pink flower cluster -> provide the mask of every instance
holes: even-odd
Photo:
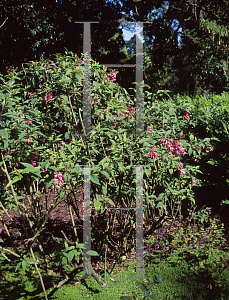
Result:
[[[207,147],[206,150],[206,152],[212,152],[213,150],[213,148],[211,147]]]
[[[187,111],[182,110],[182,117],[187,120],[190,118]]]
[[[59,172],[54,172],[54,178],[55,186],[51,188],[55,188],[54,189],[56,193],[56,187],[61,188],[59,187],[63,186],[64,182],[64,175]]]
[[[156,158],[158,155],[158,153],[154,152],[155,148],[155,146],[151,146],[151,150],[153,151],[150,151],[147,155],[151,158]]]
[[[113,124],[115,127],[115,129],[119,129],[117,128],[121,125],[114,123]]]
[[[183,155],[185,154],[185,148],[180,147],[182,146],[180,142],[178,141],[173,141],[169,139],[162,138],[157,141],[159,142],[170,151],[176,156]]]
[[[131,118],[133,118],[134,117],[135,109],[133,106],[129,106],[129,110],[131,114]]]
[[[99,265],[97,263],[96,265],[94,261],[92,261],[92,264],[93,268],[98,269],[99,267]]]
[[[183,168],[183,163],[179,163],[181,164],[177,167],[180,169],[180,175],[185,175],[185,170]]]
[[[53,93],[52,92],[51,90],[50,92],[48,92],[44,98],[44,102],[45,100],[46,102],[50,100],[50,98],[51,100],[53,96],[54,97]]]
[[[129,110],[131,114],[131,117],[129,118],[133,118],[135,116],[133,115],[135,112],[135,108],[131,106],[129,106]],[[119,126],[121,126],[115,123],[112,124],[114,125],[117,130]],[[124,114],[125,113],[122,111],[120,111],[119,116],[123,116]],[[125,116],[124,119],[124,121],[128,122],[128,116]],[[117,116],[113,116],[113,119],[116,120],[119,118]],[[102,121],[104,118],[103,116]],[[127,111],[126,111],[125,112],[129,112]]]
[[[192,179],[191,180],[191,185],[194,186],[196,185],[196,180]]]
[[[33,159],[37,159],[38,157],[38,153],[34,152],[32,156]]]
[[[117,72],[112,72],[114,73],[110,73],[108,74],[109,80],[110,78],[112,82],[115,82],[116,80],[116,76]]]
[[[33,142],[32,138],[28,138],[27,140],[26,138],[26,142],[31,143]]]
[[[28,120],[24,123],[28,124],[32,124],[32,121],[30,120]]]
[[[28,92],[27,95],[28,98],[31,98],[33,94],[32,92]]]
[[[129,107],[130,113],[134,114],[132,113],[135,113],[135,108],[131,106]]]
[[[99,102],[95,100],[98,100],[98,98],[95,98],[89,101],[89,103],[93,104],[97,104]]]

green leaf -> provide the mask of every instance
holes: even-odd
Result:
[[[64,196],[64,194],[63,190],[60,194],[60,198],[61,200]]]
[[[92,174],[91,177],[91,181],[98,185],[100,185],[98,178],[95,174]]]
[[[28,258],[28,263],[31,264],[37,264],[39,263],[35,260],[31,258],[29,260]]]
[[[173,169],[169,169],[169,172],[172,176],[173,172]]]
[[[16,267],[15,270],[15,272],[21,267],[22,263],[23,262],[19,262]]]
[[[66,145],[68,149],[74,157],[76,154],[74,150],[72,149],[71,148],[69,145]]]
[[[144,142],[143,145],[143,147],[150,147],[152,145],[150,143],[146,142]]]
[[[24,261],[23,259],[22,266],[24,272],[26,268],[27,268],[28,264],[25,260]]]
[[[150,170],[148,168],[144,168],[144,172],[147,176],[148,178],[150,175]]]
[[[0,129],[0,136],[2,136],[7,139],[8,139],[8,132],[6,130],[2,129],[1,131]]]
[[[113,206],[115,206],[114,202],[108,197],[105,197],[104,200],[105,201],[112,205]]]
[[[35,169],[36,168],[32,165],[28,163],[25,163],[21,162],[21,164],[25,166],[27,168]],[[35,167],[38,168],[40,167]]]
[[[26,168],[20,172],[23,174],[27,174],[31,172],[32,173],[40,177],[41,177],[40,168],[41,167],[35,167],[31,165],[30,166],[29,168]]]
[[[7,188],[13,184],[14,183],[20,180],[22,178],[18,176],[16,176],[16,178],[15,176],[13,180],[9,180],[11,181],[7,184],[6,188]]]
[[[150,298],[156,300],[158,300],[158,298],[153,294],[152,294],[148,296]]]
[[[9,145],[8,140],[4,140],[3,143],[4,141],[4,149],[6,150],[7,149]]]
[[[94,205],[96,209],[99,209],[101,207],[101,203],[103,200],[103,198],[99,195],[97,193],[94,199]]]
[[[157,201],[161,200],[164,196],[164,193],[160,193],[156,200]]]
[[[125,170],[125,169],[122,163],[120,162],[118,162],[118,164],[120,171],[124,172]]]
[[[62,152],[64,151],[60,151],[59,153],[62,159],[66,161],[66,155]]]
[[[163,203],[163,202],[160,201],[156,206],[156,208],[158,208],[162,207]]]
[[[139,284],[141,289],[143,292],[147,292],[148,291],[146,286],[141,282],[138,282],[137,280],[137,284]]]
[[[126,137],[126,132],[124,132],[123,139],[124,142],[126,142],[126,139],[127,135]]]
[[[153,278],[154,282],[158,284],[162,282],[163,281],[163,277],[159,274],[158,275],[154,275]]]
[[[0,242],[5,242],[1,239],[0,237]]]
[[[86,252],[87,255],[92,256],[99,256],[99,255],[96,251],[92,250],[90,250]]]
[[[80,256],[81,252],[82,251],[78,251],[77,249],[75,249],[71,251],[71,253],[72,251],[76,259],[77,256]]]
[[[61,259],[61,263],[65,266],[67,265],[67,259],[64,255]]]
[[[103,185],[102,188],[102,192],[105,197],[107,194],[107,189],[106,185]]]
[[[107,179],[110,179],[110,175],[108,174],[109,173],[103,170],[99,172],[104,175],[105,175]]]
[[[74,169],[77,174],[82,175],[83,174],[83,170],[81,169],[79,165],[76,165]]]
[[[99,85],[97,81],[93,81],[93,84],[96,89],[99,89]]]
[[[19,135],[18,140],[20,140],[26,136],[27,134],[27,132],[23,132]]]
[[[45,188],[48,189],[51,187],[52,183],[52,181],[50,181],[50,182],[46,184]]]
[[[72,252],[71,250],[68,254],[68,262],[70,263],[72,260],[74,256],[74,249]]]

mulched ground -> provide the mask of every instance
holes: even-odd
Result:
[[[61,230],[65,233],[69,240],[75,240],[70,216],[67,205],[63,200],[53,211],[48,220],[47,230],[44,230],[41,235],[41,240],[48,252],[49,251],[54,251],[54,244],[51,237],[51,234],[56,237],[63,238]],[[172,232],[177,232],[181,226],[185,228],[187,224],[185,221],[173,220],[175,221],[167,220],[164,225],[153,233],[154,237],[159,238],[169,238]],[[10,232],[14,242],[18,247],[22,244],[19,236],[15,227],[6,214],[2,210],[1,216],[3,220]],[[80,185],[75,192],[76,197],[74,198],[71,194],[71,198],[75,204],[77,204],[79,210],[80,218],[83,219],[83,189]],[[15,212],[12,208],[7,212],[12,218],[21,232],[23,238],[25,238],[24,228],[23,223],[18,212]],[[155,251],[165,251],[157,240],[154,244],[144,241],[144,250],[146,256]],[[40,201],[42,209],[42,213],[46,212],[46,207],[50,205],[57,195],[49,191],[47,201],[44,194],[40,196]],[[73,211],[78,237],[82,243],[83,229],[82,222],[80,222],[76,214]],[[4,228],[2,223],[0,223],[0,230],[2,228],[1,237],[4,241],[4,247],[11,247],[10,241]],[[226,246],[229,246],[229,236],[228,231],[229,225],[229,221],[224,222],[226,230],[226,237],[227,241]],[[24,203],[27,208],[29,208],[29,201],[25,197]],[[200,236],[199,243],[202,244],[204,243]],[[168,250],[169,246],[165,249]]]

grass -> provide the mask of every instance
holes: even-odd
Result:
[[[202,261],[203,257],[199,257],[199,261],[196,261],[196,256],[191,256],[184,251],[174,251],[169,254],[155,254],[148,257],[145,262],[145,278],[147,277],[151,279],[142,281],[146,286],[153,283],[152,275],[159,274],[163,277],[163,282],[154,287],[152,291],[158,299],[172,299],[176,300],[187,299],[209,299],[220,300],[229,299],[229,267],[223,269],[219,263],[219,269],[221,268],[221,274],[217,271],[214,276],[205,268],[198,267]],[[53,291],[52,283],[58,283],[58,280],[51,280],[44,274],[42,274],[47,291],[48,299],[60,299],[64,300],[83,299],[94,300],[121,299],[121,296],[131,296],[131,299],[143,299],[143,293],[136,281],[138,280],[135,276],[135,265],[133,260],[129,260],[119,265],[118,264],[111,275],[107,274],[107,288],[103,288],[93,279],[81,280],[83,272],[77,274],[72,282],[66,284],[57,290]],[[1,255],[0,260],[0,291],[0,299],[44,299],[44,298],[38,275],[34,271],[33,275],[20,269],[15,273],[15,266],[10,265]],[[223,255],[223,251],[217,252],[219,257]]]

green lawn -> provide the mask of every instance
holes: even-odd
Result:
[[[220,275],[216,275],[211,279],[206,269],[195,271],[195,260],[188,258],[185,253],[173,253],[163,257],[158,254],[154,255],[145,261],[145,278],[150,276],[150,280],[143,279],[144,284],[153,283],[152,278],[154,274],[160,274],[163,278],[162,283],[156,285],[152,290],[158,299],[191,299],[195,300],[200,299],[224,300],[229,299],[229,268],[225,268]],[[68,300],[79,299],[103,300],[112,299],[121,299],[121,296],[132,296],[132,299],[143,299],[143,293],[138,284],[135,275],[135,263],[130,260],[116,266],[112,274],[107,274],[107,288],[103,288],[93,279],[89,279],[85,281],[80,280],[84,272],[77,274],[72,282],[67,283],[58,290],[53,291],[52,283],[57,283],[58,279],[50,281],[45,274],[42,273],[47,292],[48,299],[64,299]],[[15,267],[9,265],[5,259],[1,256],[0,261],[1,278],[0,285],[0,299],[24,299],[44,299],[44,297],[38,276],[35,271],[30,277],[28,272],[24,273],[22,269],[15,273]]]

